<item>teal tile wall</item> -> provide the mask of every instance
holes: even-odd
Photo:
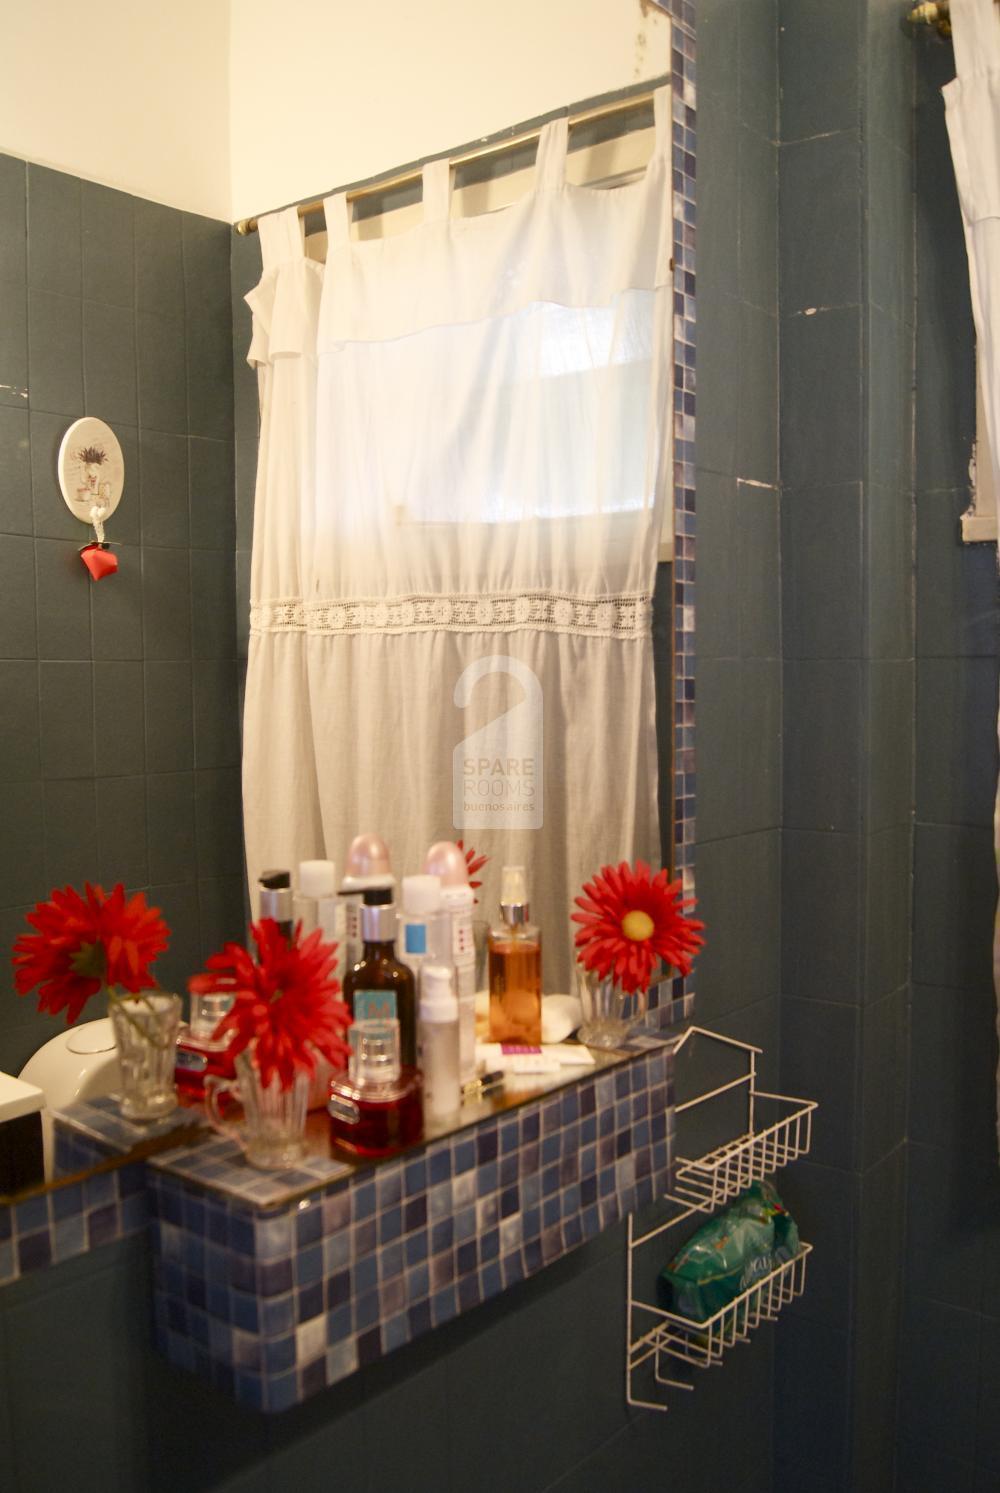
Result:
[[[89,879],[147,889],[175,931],[171,951],[158,967],[162,981],[177,988],[204,956],[243,926],[233,539],[234,534],[229,226],[0,155],[0,676],[5,705],[0,734],[0,1069],[17,1072],[34,1050],[62,1026],[13,994],[8,955],[27,908],[54,885]],[[89,581],[76,552],[89,536],[64,507],[55,475],[55,457],[66,426],[86,412],[108,419],[123,445],[127,476],[122,504],[107,531],[119,548],[120,572],[97,587]]]

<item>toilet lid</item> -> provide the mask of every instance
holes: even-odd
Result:
[[[115,1046],[112,1024],[109,1018],[103,1018],[85,1024],[73,1030],[66,1040],[66,1050],[79,1055],[88,1055],[113,1050]]]

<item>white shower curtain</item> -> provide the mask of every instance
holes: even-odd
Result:
[[[943,89],[950,142],[966,236],[979,368],[993,470],[994,491],[1000,505],[1000,9],[994,0],[950,0],[957,77]],[[996,918],[994,933],[994,986],[1000,998],[1000,917]],[[1000,868],[1000,788],[999,784],[994,819],[995,851]],[[998,1134],[1000,1130],[1000,1077],[998,1073]]]
[[[501,211],[473,218],[451,217],[448,163],[425,167],[422,223],[392,238],[352,241],[345,196],[328,199],[326,267],[308,261],[294,209],[261,222],[264,275],[250,298],[255,326],[250,356],[261,374],[262,430],[252,573],[251,637],[245,719],[244,786],[248,871],[324,854],[340,863],[353,834],[376,829],[390,842],[396,875],[418,870],[431,840],[457,837],[489,857],[479,895],[483,917],[494,913],[503,863],[526,863],[534,913],[546,932],[546,988],[566,988],[570,970],[569,908],[584,879],[608,859],[658,856],[651,604],[662,510],[671,497],[672,309],[669,91],[657,92],[654,154],[641,180],[608,190],[566,184],[566,120],[544,127],[531,194]]]

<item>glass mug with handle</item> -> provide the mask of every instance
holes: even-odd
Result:
[[[310,1076],[299,1072],[288,1089],[282,1089],[277,1074],[264,1086],[254,1056],[245,1050],[235,1058],[236,1080],[208,1076],[205,1086],[206,1108],[211,1124],[221,1134],[236,1141],[242,1148],[250,1165],[267,1170],[281,1170],[294,1167],[306,1153],[305,1125],[310,1089]],[[243,1106],[244,1116],[242,1123],[225,1117],[221,1104],[227,1094]]]

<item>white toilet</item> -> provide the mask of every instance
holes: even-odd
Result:
[[[53,1168],[53,1143],[51,1111],[73,1103],[113,1093],[119,1088],[120,1071],[111,1021],[106,1017],[64,1030],[44,1044],[29,1060],[21,1071],[20,1079],[43,1090],[46,1106],[42,1113],[46,1176],[51,1179]]]

